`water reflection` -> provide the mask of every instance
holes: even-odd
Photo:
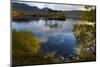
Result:
[[[49,36],[47,42],[43,43],[41,44],[43,44],[42,47],[43,50],[48,51],[48,50],[51,51],[56,51],[56,54],[61,55],[64,57],[67,57],[75,54],[74,51],[74,49],[72,49],[77,47],[75,42],[75,38],[74,38],[73,34],[66,34],[62,33],[64,34],[60,33],[62,34],[54,34]]]
[[[75,48],[79,47],[76,45],[75,39],[76,40],[74,35],[73,34],[72,29],[73,31],[73,25],[77,23],[78,21],[79,23],[79,20],[67,19],[65,21],[53,20],[49,20],[45,19],[41,18],[43,19],[38,20],[26,22],[21,22],[23,21],[19,22],[16,22],[18,23],[14,22],[12,24],[12,28],[15,29],[19,30],[24,29],[29,30],[27,31],[32,31],[41,41],[41,48],[45,53],[46,51],[50,52],[48,51],[52,52],[56,51],[56,55],[60,55],[64,57],[66,57],[70,56],[75,55],[76,51],[75,53],[74,47]]]

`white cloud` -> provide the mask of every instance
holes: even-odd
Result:
[[[42,3],[30,2],[20,2],[18,3],[23,3],[27,4],[31,6],[37,6],[37,7],[42,9],[43,8],[47,7],[52,9],[55,10],[62,10],[66,11],[71,10],[84,10],[84,6],[82,5],[75,5],[65,4],[67,5],[63,4],[56,4],[46,3]]]

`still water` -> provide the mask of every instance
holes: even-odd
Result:
[[[32,31],[34,35],[35,35],[40,39],[41,43],[41,49],[46,52],[54,52],[55,50],[56,55],[60,55],[64,57],[72,56],[77,54],[77,51],[76,53],[75,48],[79,48],[78,47],[75,41],[76,40],[74,35],[73,32],[73,28],[74,24],[79,23],[77,22],[81,22],[79,20],[71,19],[67,19],[63,21],[61,20],[49,20],[42,18],[38,20],[26,21],[18,21],[14,22],[13,20],[12,25],[12,29],[20,30],[24,29],[30,31]]]

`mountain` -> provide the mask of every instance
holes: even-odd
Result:
[[[16,3],[12,3],[12,10],[14,10],[18,12],[20,12],[24,14],[28,14],[30,15],[35,12],[34,11],[36,12],[39,11],[39,8],[27,5],[28,4]]]
[[[18,3],[12,3],[12,8],[14,8],[26,11],[32,11],[34,8],[34,10],[38,10],[38,8],[37,7],[33,7],[26,4]]]
[[[59,19],[72,18],[79,19],[81,15],[84,11],[75,10],[71,11],[61,11],[53,10],[49,8],[46,7],[42,9],[37,8],[39,7],[32,6],[25,4],[21,3],[17,3],[13,2],[12,5],[12,16],[19,16],[17,17],[24,18],[22,17],[26,18],[28,16],[37,17],[45,17],[51,19]],[[17,14],[18,15],[16,15],[16,14]],[[30,18],[31,17],[29,17],[29,18]]]
[[[40,10],[47,12],[46,11],[50,12],[48,11],[54,11],[51,9],[46,7]]]
[[[52,11],[52,9],[48,8],[39,9],[38,7],[32,6],[26,4],[20,3],[12,3],[12,10],[13,10],[26,14],[31,14],[39,12],[37,13],[42,12]]]

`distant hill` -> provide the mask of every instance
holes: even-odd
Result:
[[[16,3],[12,3],[12,10],[14,10],[18,12],[20,12],[24,14],[31,14],[35,11],[39,11],[39,8],[27,5],[28,4]]]
[[[65,16],[71,18],[69,17],[74,18],[80,18],[83,13],[87,11],[74,10],[75,11],[64,11],[64,14]]]
[[[16,2],[12,3],[12,12],[13,12],[12,16],[18,16],[19,15],[20,16],[25,16],[23,17],[27,16],[40,17],[45,17],[51,19],[59,19],[72,18],[79,19],[81,15],[84,11],[80,11],[76,10],[72,11],[61,11],[53,10],[49,8],[38,9],[40,8],[33,6],[31,6],[26,4],[20,3],[14,3]],[[17,15],[15,15],[14,13],[16,12]],[[18,14],[18,13],[19,13],[20,14]]]
[[[52,9],[47,8],[39,9],[39,8],[34,6],[30,6],[26,4],[20,3],[12,3],[12,10],[13,10],[24,13],[25,14],[30,14],[33,15],[31,14],[36,13],[45,12],[52,11]]]

